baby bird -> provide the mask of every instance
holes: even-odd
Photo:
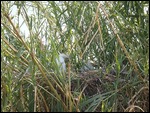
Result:
[[[94,70],[94,66],[93,66],[91,61],[89,59],[86,64],[81,67],[80,71],[82,72],[92,70]]]
[[[66,65],[65,60],[70,58],[68,57],[70,56],[63,54],[65,53],[59,53],[59,56],[57,60],[56,58],[56,62],[59,67],[60,67],[60,71],[62,72],[66,72]]]

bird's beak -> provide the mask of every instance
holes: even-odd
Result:
[[[62,52],[61,56],[64,58],[65,62],[68,62],[69,60],[69,55],[63,54]]]
[[[65,58],[65,62],[68,62],[69,60],[69,58]]]
[[[65,60],[65,62],[68,62],[69,60],[69,55],[66,55]]]

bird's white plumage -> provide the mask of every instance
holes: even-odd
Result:
[[[94,68],[92,65],[90,60],[88,60],[86,64],[81,67],[80,71],[82,72],[90,70],[93,70]]]
[[[69,56],[64,54],[65,53],[60,53],[58,59],[56,59],[57,64],[60,68],[61,73],[62,72],[66,72],[66,66],[65,59],[68,58],[69,58]]]

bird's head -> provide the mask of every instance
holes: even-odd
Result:
[[[57,65],[60,67],[60,71],[65,72],[66,70],[66,62],[65,64],[66,60],[69,60],[69,56],[63,53],[59,53],[59,56],[57,60],[56,58]]]
[[[65,62],[69,60],[69,55],[67,55],[63,53],[59,53],[59,57],[63,58]]]

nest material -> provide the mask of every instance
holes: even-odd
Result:
[[[89,70],[91,71],[87,71],[79,73],[78,74],[78,81],[79,81],[77,84],[77,79],[70,82],[72,82],[71,86],[72,84],[72,90],[73,92],[78,85],[78,83],[80,87],[82,90],[85,86],[86,87],[84,91],[84,94],[90,96],[91,96],[98,93],[102,93],[106,91],[105,87],[107,87],[104,85],[108,84],[112,84],[117,79],[115,75],[103,73],[99,72],[99,70]],[[119,82],[123,82],[126,80],[122,79],[119,79]]]

